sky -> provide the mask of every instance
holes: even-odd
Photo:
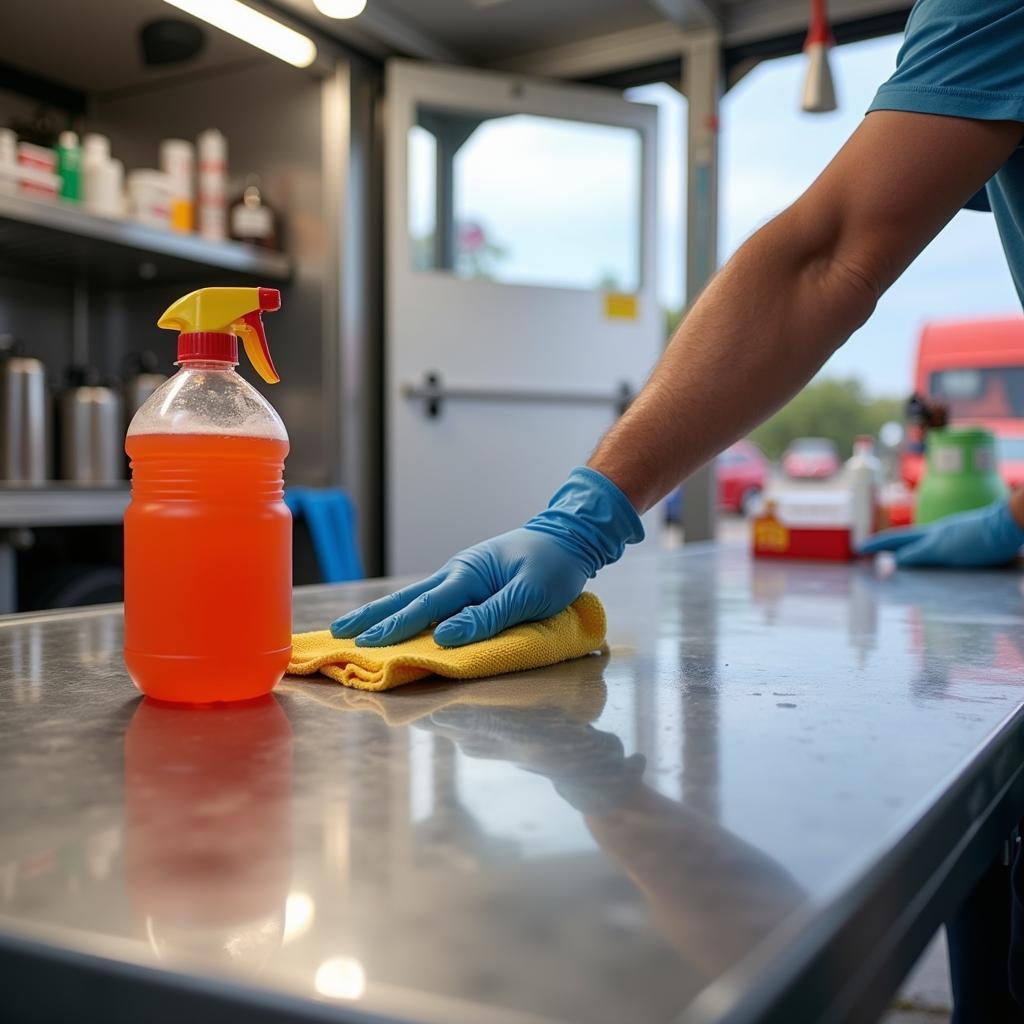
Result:
[[[888,37],[836,48],[831,56],[840,109],[828,115],[807,115],[798,110],[798,98],[805,65],[803,55],[762,63],[726,95],[721,110],[720,163],[720,260],[724,260],[758,227],[800,195],[855,129],[879,85],[892,72],[901,37]],[[882,299],[874,315],[822,369],[823,376],[858,376],[872,394],[905,395],[911,388],[915,342],[920,325],[927,320],[1020,314],[1021,308],[1009,274],[991,215],[967,211],[960,212]],[[682,292],[682,264],[685,101],[666,84],[631,91],[630,97],[659,106],[660,184],[659,290],[667,305],[678,307]]]
[[[632,128],[517,114],[484,121],[459,149],[454,162],[454,199],[456,223],[484,227],[487,239],[502,250],[485,267],[489,275],[503,282],[582,288],[608,286],[625,293],[637,290],[640,274],[640,206],[641,136]],[[410,223],[414,237],[431,233],[434,226],[434,140],[424,129],[414,128],[410,135]]]
[[[639,136],[633,129],[515,115],[483,121],[459,149],[454,166],[456,220],[478,251],[460,256],[459,273],[482,273],[508,283],[631,290],[639,272]],[[806,115],[797,108],[805,65],[803,54],[760,64],[724,97],[720,120],[720,263],[756,229],[799,196],[857,127],[877,88],[893,70],[901,37],[894,36],[838,47],[831,56],[840,109],[828,115]],[[823,368],[823,375],[860,378],[870,394],[904,396],[911,390],[916,338],[921,325],[928,320],[1021,314],[991,215],[965,211],[958,214],[879,303],[873,316]],[[659,119],[658,286],[660,300],[668,309],[681,307],[683,284],[686,101],[666,83],[629,90],[628,99],[656,105]],[[419,127],[410,134],[409,218],[412,236],[425,240],[434,229],[433,137]],[[431,246],[420,245],[416,259],[430,259]]]

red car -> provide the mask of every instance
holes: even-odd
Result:
[[[827,479],[839,472],[840,462],[834,443],[830,440],[823,438],[801,438],[792,442],[783,454],[782,469],[787,476],[796,479]]]
[[[719,455],[716,461],[716,472],[718,488],[718,503],[724,509],[746,513],[751,502],[764,490],[767,474],[767,462],[759,448],[750,441],[740,441]]]
[[[715,462],[719,507],[731,511],[747,513],[750,503],[764,490],[768,472],[767,461],[758,447],[750,441],[740,441],[719,455]],[[677,523],[681,521],[682,512],[683,486],[671,493],[667,501],[666,516],[668,522]]]

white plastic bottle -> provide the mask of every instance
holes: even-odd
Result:
[[[124,169],[122,161],[111,158],[109,137],[96,133],[87,133],[82,140],[81,167],[81,190],[83,204],[89,213],[111,217],[124,217]]]
[[[200,133],[197,140],[198,162],[198,232],[204,238],[211,241],[224,241],[227,237],[227,141],[224,135],[215,129],[208,129]]]
[[[161,168],[169,178],[172,189],[171,212],[171,228],[179,232],[192,232],[194,225],[194,183],[195,149],[192,143],[186,140],[170,138],[161,141],[159,151]]]
[[[82,140],[82,149],[80,162],[81,170],[81,184],[82,200],[89,212],[103,212],[102,208],[107,206],[105,171],[111,160],[109,139],[105,136],[97,133],[87,133]]]
[[[875,455],[873,438],[860,435],[854,442],[852,457],[847,461],[845,468],[847,482],[851,495],[851,524],[852,540],[855,548],[875,532],[878,519],[879,493],[883,475],[881,463]]]

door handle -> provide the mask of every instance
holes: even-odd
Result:
[[[479,386],[452,386],[444,384],[439,373],[435,371],[427,371],[421,384],[406,383],[401,386],[401,394],[406,398],[423,402],[425,417],[438,419],[442,412],[444,403],[450,401],[467,401],[530,404],[569,404],[593,406],[612,406],[620,416],[624,413],[635,396],[631,385],[623,380],[615,391],[601,392],[537,389],[494,388]]]

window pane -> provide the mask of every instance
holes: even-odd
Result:
[[[996,437],[996,446],[999,458],[1008,461],[1024,461],[1024,438],[1016,437]]]
[[[931,374],[929,382],[929,393],[943,401],[954,419],[983,419],[1024,418],[1024,366],[1004,366],[979,369],[961,368],[938,371]]]
[[[641,137],[635,129],[524,115],[481,117],[422,108],[410,137],[410,227],[416,269],[449,270],[463,278],[483,278],[505,283],[631,292],[638,290],[641,278]],[[432,153],[419,134],[430,133],[436,143]]]

